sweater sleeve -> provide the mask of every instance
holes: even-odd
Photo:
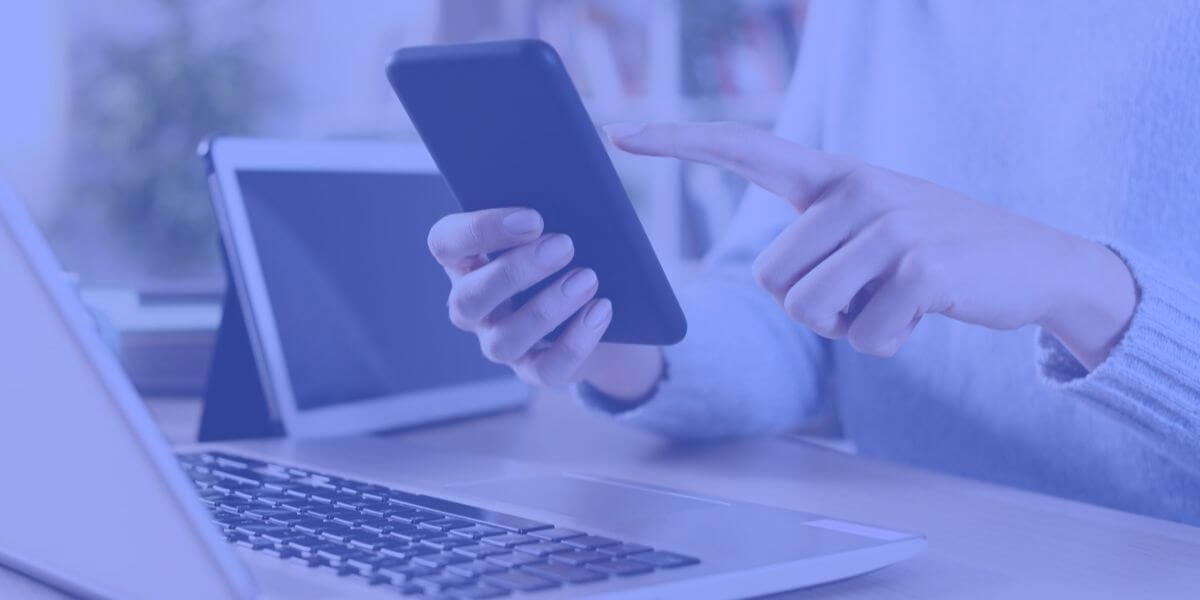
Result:
[[[1200,284],[1163,266],[1153,259],[1119,244],[1109,245],[1127,263],[1135,279],[1139,294],[1138,304],[1126,332],[1104,361],[1089,373],[1054,336],[1044,331],[1038,332],[1038,369],[1046,382],[1064,394],[1107,410],[1145,435],[1167,455],[1191,469],[1200,469]]]

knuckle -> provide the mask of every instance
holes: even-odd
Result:
[[[558,312],[549,300],[539,298],[528,304],[528,315],[530,320],[534,323],[541,326],[557,325],[558,321]]]
[[[916,231],[910,222],[901,212],[892,210],[887,212],[878,218],[872,228],[874,237],[881,243],[889,247],[898,248],[911,246],[917,239]]]
[[[850,171],[838,182],[837,187],[841,193],[847,196],[867,198],[874,196],[879,188],[879,176],[878,169],[872,165],[864,164],[855,167]]]
[[[499,336],[493,329],[479,335],[479,340],[481,351],[486,358],[491,361],[500,364],[507,364],[513,360],[513,357],[509,356],[510,351],[508,346],[500,335]]]
[[[784,288],[785,283],[779,275],[779,270],[773,267],[770,260],[761,255],[754,261],[752,268],[752,275],[756,283],[762,288],[773,294],[778,295],[786,291]]]
[[[475,215],[471,215],[467,222],[466,235],[475,248],[485,248],[488,237],[488,232],[485,220]]]
[[[902,256],[897,266],[895,276],[899,283],[903,284],[920,286],[929,284],[937,279],[937,265],[932,251],[927,245],[917,244],[906,251]]]
[[[480,292],[479,285],[466,280],[460,280],[452,289],[448,298],[448,306],[452,316],[456,316],[461,322],[468,323],[475,320],[479,317],[476,307],[479,302]]]
[[[804,293],[794,289],[785,299],[784,306],[786,312],[793,320],[804,325],[816,333],[825,337],[832,337],[837,330],[838,322],[838,315],[822,309]]]
[[[473,329],[472,323],[461,314],[461,312],[448,302],[447,309],[449,320],[455,327],[464,331],[472,331]]]
[[[496,277],[501,284],[507,289],[515,291],[523,286],[522,284],[525,278],[524,275],[525,270],[519,261],[511,259],[503,262],[497,272]]]

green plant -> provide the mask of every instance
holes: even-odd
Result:
[[[252,134],[267,109],[280,96],[275,81],[263,64],[261,13],[266,1],[209,3],[184,0],[145,0],[135,4],[153,24],[148,32],[129,24],[147,20],[142,18],[77,35],[72,44],[72,102],[69,177],[70,208],[64,212],[60,226],[77,232],[100,225],[115,232],[110,237],[126,245],[121,251],[136,258],[132,271],[152,280],[210,277],[219,272],[215,231],[204,174],[195,152],[199,140],[212,133]]]

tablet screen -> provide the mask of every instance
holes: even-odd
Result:
[[[283,171],[243,170],[237,176],[298,409],[305,410],[509,375],[508,369],[483,359],[474,337],[451,326],[445,307],[450,282],[425,247],[429,228],[440,216],[458,209],[442,178],[437,174],[324,171]]]

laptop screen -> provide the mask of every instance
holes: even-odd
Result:
[[[237,174],[298,409],[305,410],[509,375],[508,369],[483,359],[474,337],[453,327],[447,318],[446,299],[450,286],[442,269],[429,254],[425,241],[431,224],[458,207],[441,177],[435,174],[371,172],[243,170]]]

